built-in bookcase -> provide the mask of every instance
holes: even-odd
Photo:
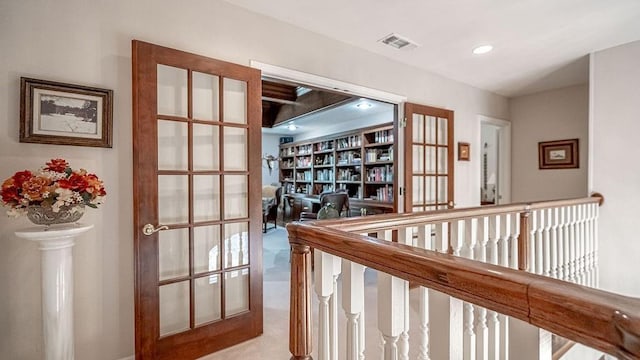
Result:
[[[361,129],[325,137],[280,145],[280,180],[285,188],[285,193],[300,193],[310,195],[317,195],[323,192],[345,188],[351,199],[375,203],[394,204],[396,176],[395,147],[395,132],[391,123],[385,125]]]

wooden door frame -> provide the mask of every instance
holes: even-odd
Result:
[[[248,176],[248,199],[249,237],[255,244],[250,247],[250,284],[249,307],[250,311],[227,319],[222,330],[212,331],[210,327],[203,326],[187,335],[190,341],[198,344],[167,357],[159,357],[158,352],[167,352],[184,341],[174,341],[178,338],[172,334],[159,339],[159,322],[158,285],[144,286],[145,279],[153,278],[158,279],[158,268],[142,264],[142,259],[157,257],[158,235],[145,236],[142,232],[143,226],[148,223],[158,226],[157,178],[149,178],[144,175],[157,172],[157,137],[144,136],[140,134],[157,134],[157,121],[139,121],[139,119],[157,118],[157,93],[142,90],[157,86],[156,74],[157,64],[194,69],[214,73],[226,78],[247,79],[247,104],[257,99],[256,106],[247,106],[247,124],[253,122],[260,125],[261,111],[259,104],[261,88],[260,71],[239,65],[138,41],[132,40],[133,152],[133,193],[134,253],[135,339],[136,359],[192,359],[221,349],[261,334],[263,326],[262,291],[261,174],[260,170]],[[248,158],[247,170],[261,169],[261,126],[248,126],[247,134],[248,138],[247,150]],[[211,337],[227,331],[233,331],[232,337],[220,337],[210,342]],[[142,61],[143,56],[155,61]],[[142,192],[142,184],[150,189]]]

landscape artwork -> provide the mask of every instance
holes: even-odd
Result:
[[[64,145],[70,145],[104,147],[112,147],[112,112],[113,94],[112,90],[35,79],[21,78],[21,108],[20,141],[25,142]]]

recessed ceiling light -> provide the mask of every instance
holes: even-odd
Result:
[[[361,110],[366,110],[372,107],[373,105],[370,103],[366,101],[362,101],[356,105],[357,108]]]
[[[287,128],[291,131],[295,131],[297,128],[298,127],[294,124],[293,123],[289,124]]]
[[[475,47],[472,52],[475,54],[479,55],[481,54],[485,54],[493,50],[493,46],[491,45],[486,44],[488,45],[483,45]]]

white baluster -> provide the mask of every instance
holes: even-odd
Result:
[[[532,210],[530,217],[530,226],[531,226],[530,230],[529,253],[529,261],[530,267],[529,271],[533,273],[537,273],[537,265],[536,260],[537,256],[536,251],[537,247],[536,246],[538,238],[539,221],[539,214],[537,210]]]
[[[474,226],[474,223],[477,226],[475,219],[457,221],[453,223],[452,232],[452,242],[453,254],[457,256],[461,256],[472,259],[474,258],[473,250],[476,242],[477,230]],[[468,360],[476,360],[476,336],[474,326],[474,305],[465,302],[463,306],[464,312],[464,318],[463,359]]]
[[[434,290],[429,289],[429,313],[430,327],[435,330],[429,332],[430,338],[429,342],[430,346],[430,357],[435,360],[446,359],[463,359],[463,310],[462,301]]]
[[[485,216],[479,219],[470,219],[466,221],[465,228],[466,226],[467,242],[470,244],[476,244],[471,258],[478,261],[484,262],[488,262],[488,255],[497,259],[497,255],[498,251],[497,246],[499,235],[491,239],[486,229],[488,220]],[[474,329],[473,330],[475,337],[475,356],[472,358],[483,359],[487,359],[489,348],[489,329],[487,326],[487,313],[486,309],[476,306],[472,306],[471,311],[471,317],[475,317]],[[475,307],[475,315],[473,312]]]
[[[418,290],[419,301],[418,308],[418,318],[419,326],[417,338],[419,342],[417,360],[430,360],[429,353],[429,313],[428,309],[429,303],[429,293],[427,288],[419,287]],[[432,225],[426,225],[417,227],[417,237],[415,246],[420,248],[429,249],[432,247],[431,241]]]
[[[576,247],[576,222],[577,212],[575,206],[569,206],[569,221],[568,225],[569,229],[569,262],[570,270],[569,281],[576,283],[576,260],[577,256]]]
[[[587,264],[586,260],[587,252],[587,233],[586,229],[587,225],[587,204],[582,204],[579,206],[580,214],[579,229],[580,234],[579,241],[580,242],[579,251],[580,256],[579,259],[579,264],[580,272],[579,276],[580,280],[579,282],[582,286],[587,284]]]
[[[562,207],[560,215],[561,219],[562,248],[562,262],[563,276],[561,279],[565,281],[569,281],[570,277],[570,247],[569,230],[569,226],[570,216],[569,207]]]
[[[318,323],[318,358],[322,360],[330,360],[331,353],[330,334],[330,326],[329,300],[333,292],[333,266],[334,256],[315,249],[314,254],[314,262],[315,290],[319,300]]]
[[[520,228],[520,213],[515,213],[511,218],[511,230],[512,228],[510,239],[510,256],[509,263],[506,265],[514,269],[518,269],[518,238],[520,234],[521,229]]]
[[[364,271],[365,267],[359,264],[343,259],[341,263],[342,267],[342,305],[347,319],[346,332],[347,330],[346,357],[347,360],[359,360],[361,354],[364,350],[360,343],[361,330],[363,329],[364,299]]]
[[[537,210],[533,212],[534,214],[534,221],[536,232],[535,241],[534,258],[532,264],[535,264],[533,273],[539,274],[543,274],[544,270],[543,267],[544,253],[543,249],[544,239],[545,217],[544,210]]]
[[[446,253],[449,248],[449,222],[441,223],[435,225],[436,230],[435,235],[435,242],[433,250]]]
[[[550,225],[550,263],[551,271],[550,276],[557,279],[558,277],[559,264],[558,261],[559,252],[558,239],[558,228],[559,214],[559,210],[556,206],[556,208],[550,209],[550,215],[549,219]]]
[[[497,263],[498,259],[499,249],[499,244],[501,236],[501,232],[502,220],[499,215],[489,216],[489,229],[488,240],[485,246],[487,249],[486,255],[476,258],[477,260],[489,263]]]
[[[500,225],[500,235],[498,239],[498,246],[499,252],[498,257],[491,257],[491,263],[492,263],[508,267],[509,265],[509,249],[510,245],[509,241],[512,235],[512,233],[515,229],[512,228],[512,222],[511,218],[518,215],[516,214],[509,213],[501,216]]]
[[[338,301],[338,297],[337,280],[340,275],[342,266],[342,262],[340,258],[334,256],[333,263],[333,279],[332,284],[334,289],[329,302],[330,326],[330,347],[331,351],[330,356],[331,360],[338,360]]]
[[[456,256],[460,256],[462,249],[464,245],[464,237],[465,233],[464,228],[465,222],[464,220],[452,221],[450,232],[451,230],[451,238],[450,249],[452,254]]]
[[[551,252],[553,251],[551,248],[550,232],[551,226],[551,209],[545,209],[541,210],[542,215],[543,213],[544,224],[542,242],[542,257],[543,255],[542,264],[542,275],[549,277],[551,274]]]
[[[384,339],[384,360],[397,360],[399,357],[397,342],[401,333],[404,331],[405,319],[405,291],[407,281],[397,278],[385,273],[378,272],[378,327]]]
[[[409,341],[410,319],[409,289],[409,282],[405,281],[404,297],[405,301],[404,310],[405,310],[404,319],[404,328],[401,334],[398,342],[399,354],[399,359],[404,360],[409,360]],[[398,243],[402,243],[408,245],[413,246],[412,229],[404,227],[397,230],[398,236]]]

